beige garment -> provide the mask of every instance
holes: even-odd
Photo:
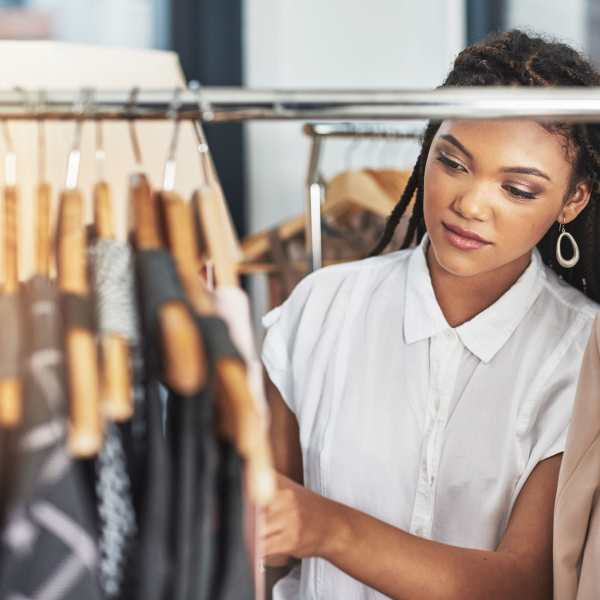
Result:
[[[600,374],[600,316],[597,316],[584,356],[580,372],[574,409],[559,477],[554,519],[554,600],[600,600]]]

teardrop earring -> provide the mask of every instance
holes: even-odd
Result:
[[[558,238],[556,248],[556,257],[559,264],[564,268],[569,269],[574,267],[578,263],[580,256],[579,247],[574,237],[570,233],[566,231],[564,222],[559,226],[560,232]],[[567,238],[571,244],[573,251],[573,257],[570,259],[565,259],[562,254],[561,245],[563,238]]]

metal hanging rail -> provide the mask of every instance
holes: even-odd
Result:
[[[321,205],[324,194],[324,187],[319,170],[320,160],[323,146],[322,142],[326,139],[377,139],[400,140],[419,140],[423,132],[399,130],[388,125],[376,123],[365,124],[347,123],[308,123],[303,126],[303,131],[312,141],[307,175],[305,185],[306,207],[305,246],[310,270],[316,270],[322,266],[321,211]]]
[[[178,118],[219,122],[226,121],[265,120],[339,121],[412,120],[459,118],[467,119],[484,118],[532,118],[548,120],[600,122],[600,88],[447,88],[431,90],[359,90],[355,91],[263,90],[229,87],[191,87],[181,91]],[[0,119],[73,119],[82,118],[74,107],[83,90],[47,90],[43,92],[43,104],[36,98],[41,94],[36,90],[0,90]],[[166,119],[174,90],[138,90],[135,106],[130,102],[131,90],[94,90],[95,117],[101,119]]]
[[[0,90],[0,120],[68,120],[99,119],[131,120],[136,119],[161,120],[173,118],[173,97],[177,93],[178,105],[175,118],[217,123],[267,120],[278,121],[368,121],[417,120],[526,118],[541,121],[600,122],[600,87],[541,88],[505,87],[448,88],[428,90],[270,90],[229,87],[203,87],[192,81],[187,89],[71,90]],[[307,241],[312,269],[321,266],[320,209],[322,186],[318,176],[318,163],[322,140],[327,137],[390,137],[365,130],[347,125],[309,125],[304,131],[314,139],[307,182]],[[394,137],[414,137],[410,133]]]
[[[312,138],[361,139],[419,139],[423,132],[401,130],[382,124],[329,123],[306,123],[303,128],[303,132],[308,136]]]

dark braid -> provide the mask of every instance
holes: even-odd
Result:
[[[370,256],[378,255],[385,249],[391,240],[402,215],[403,215],[417,187],[418,176],[420,171],[419,167],[421,159],[421,154],[417,161],[399,201],[395,206],[386,223],[384,231],[376,247],[371,251]]]
[[[456,58],[452,69],[442,86],[516,86],[539,87],[564,86],[600,86],[600,76],[588,61],[572,48],[564,44],[529,35],[516,29],[509,32],[491,35],[479,43],[466,48]],[[600,303],[600,179],[600,124],[584,124],[551,123],[543,127],[564,137],[567,154],[573,158],[573,169],[568,195],[574,191],[577,183],[584,180],[590,182],[591,196],[589,204],[567,228],[580,245],[581,259],[573,269],[564,269],[557,263],[555,253],[559,230],[558,226],[552,226],[538,245],[543,261],[566,281]],[[370,255],[377,255],[384,251],[392,239],[397,226],[414,196],[414,207],[401,248],[407,248],[420,242],[426,231],[423,212],[424,172],[430,148],[440,123],[430,122],[423,136],[422,148],[404,193],[392,212],[379,242]]]

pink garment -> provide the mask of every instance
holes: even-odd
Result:
[[[242,289],[235,287],[219,287],[214,292],[218,313],[227,323],[233,341],[246,363],[250,388],[257,402],[257,407],[263,417],[268,420],[268,407],[265,393],[262,364],[258,354],[251,324],[251,316],[249,300],[246,294]]]

